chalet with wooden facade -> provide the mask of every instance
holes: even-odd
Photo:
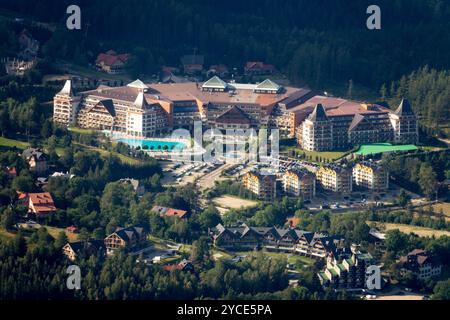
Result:
[[[213,241],[215,246],[230,250],[244,250],[265,249],[269,251],[292,253],[318,259],[326,257],[328,253],[334,253],[343,243],[344,239],[338,236],[332,236],[325,234],[305,231],[289,228],[283,229],[272,227],[250,227],[244,224],[239,227],[225,227],[220,224],[215,227],[213,234]]]
[[[105,246],[107,255],[111,255],[120,250],[130,250],[146,242],[147,237],[146,233],[142,227],[129,227],[127,228],[119,228],[113,233],[105,238],[104,241]]]
[[[48,158],[47,156],[41,149],[37,148],[28,148],[23,151],[21,155],[23,159],[27,162],[30,168],[30,171],[37,173],[35,174],[40,174],[45,173],[48,169],[48,162],[47,164]]]
[[[84,241],[80,241],[68,243],[62,248],[62,252],[69,260],[74,261],[82,255],[88,256],[93,255],[104,255],[106,252],[104,242],[101,240],[88,240]]]

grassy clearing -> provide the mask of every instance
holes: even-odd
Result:
[[[52,227],[43,225],[44,226],[41,226],[46,228],[49,235],[56,239],[58,236],[60,232],[65,232],[66,235],[69,241],[70,242],[74,242],[78,240],[78,234],[69,233],[63,228]],[[0,228],[0,240],[10,240],[14,238],[16,234],[8,231],[3,228]],[[28,231],[24,234],[28,235]],[[25,236],[26,239],[29,236]]]
[[[69,241],[70,242],[74,242],[78,240],[78,234],[74,234],[69,232],[63,228],[59,228],[46,226],[45,227],[50,235],[54,238],[56,239],[59,236],[60,232],[65,232],[66,235]]]
[[[68,130],[75,133],[82,134],[93,134],[97,131],[89,129],[85,129],[74,127],[70,127]]]
[[[226,195],[212,199],[212,202],[220,207],[230,209],[236,209],[253,207],[259,204],[258,203],[257,201],[243,199],[233,196],[229,195]]]
[[[15,237],[15,234],[9,232],[3,228],[0,228],[0,242],[7,241],[9,241]]]
[[[128,156],[123,155],[113,151],[110,151],[95,147],[89,146],[75,142],[72,144],[82,147],[82,148],[98,152],[102,155],[107,157],[111,154],[118,157],[123,163],[131,164],[132,165],[141,163],[141,161]]]
[[[450,236],[450,232],[443,230],[437,230],[429,228],[415,226],[400,224],[386,223],[367,221],[368,225],[373,223],[378,226],[382,226],[386,231],[398,229],[400,231],[408,234],[413,233],[421,237],[434,237],[438,238],[442,236]]]
[[[26,142],[21,141],[17,140],[0,137],[0,146],[11,148],[15,147],[23,150],[29,147],[29,144]]]
[[[444,203],[439,203],[432,205],[433,210],[435,213],[439,213],[442,209],[442,211],[445,216],[450,218],[450,203],[446,202],[442,202]]]
[[[228,260],[233,258],[233,255],[230,253],[224,250],[215,247],[211,249],[211,256],[216,260]]]
[[[308,151],[307,151],[299,149],[298,151],[301,153],[304,153],[307,157],[312,159],[312,161],[317,162],[335,161],[345,156],[345,155],[349,153],[344,151],[326,152]]]
[[[90,68],[73,64],[69,63],[65,63],[64,66],[66,70],[65,71],[87,77],[91,77],[95,78],[113,80],[122,80],[126,82],[131,80],[130,77],[125,74],[113,75],[95,70]]]

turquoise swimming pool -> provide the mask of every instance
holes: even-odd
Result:
[[[163,151],[165,150],[170,151],[174,150],[179,151],[183,150],[185,148],[185,144],[181,142],[164,141],[154,140],[138,139],[126,138],[122,138],[117,140],[133,147],[139,147],[144,150],[155,151]]]

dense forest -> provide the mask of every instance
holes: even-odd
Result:
[[[268,1],[214,1],[198,0],[186,1],[164,0],[142,1],[137,0],[113,1],[79,1],[43,0],[38,4],[25,0],[4,0],[2,7],[45,22],[57,23],[57,29],[43,49],[43,55],[53,58],[61,58],[82,62],[92,62],[98,52],[112,48],[118,51],[132,51],[140,60],[143,73],[152,73],[159,64],[178,65],[180,56],[194,52],[205,55],[207,64],[224,63],[230,66],[242,68],[246,60],[262,60],[274,64],[296,82],[318,86],[328,82],[354,81],[365,85],[378,87],[426,65],[438,69],[449,69],[450,63],[448,33],[450,26],[450,4],[445,0],[377,0],[382,12],[382,30],[371,31],[366,28],[366,8],[373,3],[369,1],[320,0],[312,2],[308,0]],[[82,8],[82,30],[70,31],[65,28],[66,10],[67,6],[76,3]],[[0,32],[0,36],[4,38],[4,32]]]

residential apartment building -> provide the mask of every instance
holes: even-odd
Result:
[[[225,227],[220,224],[213,229],[213,241],[215,246],[231,250],[242,250],[265,249],[269,251],[292,253],[317,259],[325,258],[329,253],[336,252],[343,244],[343,238],[320,233],[309,232],[290,228],[283,229],[272,227],[250,227],[244,224],[238,227]]]
[[[324,190],[329,190],[338,193],[344,194],[348,194],[352,192],[352,170],[345,166],[332,164],[330,165],[322,166],[316,173],[316,177],[319,184]]]
[[[353,181],[354,185],[360,187],[373,191],[377,192],[386,191],[389,187],[389,174],[386,168],[379,163],[368,161],[358,163],[354,166],[352,171]]]
[[[432,277],[436,277],[440,275],[442,271],[442,264],[438,260],[425,250],[419,249],[415,249],[406,256],[400,257],[400,263],[404,269],[412,271],[416,275],[419,280],[425,280]]]
[[[255,171],[252,171],[243,176],[243,186],[254,194],[260,199],[264,201],[272,202],[276,197],[276,175],[265,175]]]
[[[316,179],[315,175],[305,170],[288,170],[282,175],[283,189],[285,193],[291,196],[297,197],[301,197],[305,200],[311,200],[315,197],[316,189]]]
[[[318,273],[319,280],[324,287],[331,287],[337,290],[342,290],[363,289],[367,288],[366,274],[367,268],[369,266],[372,259],[371,255],[367,253],[362,253],[355,247],[353,245],[349,253],[347,250],[338,251],[334,253],[330,253],[327,257],[327,264],[323,271]]]
[[[142,227],[130,227],[126,228],[119,228],[113,233],[105,238],[104,241],[107,255],[114,254],[118,250],[129,250],[134,248],[145,242],[147,237],[146,233]]]

